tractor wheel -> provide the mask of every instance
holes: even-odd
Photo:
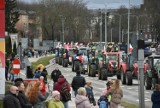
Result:
[[[63,61],[64,67],[68,67],[68,59],[64,59],[64,63]]]
[[[102,68],[101,72],[101,76],[102,80],[107,80],[107,70],[108,69]]]
[[[60,56],[59,61],[59,65],[62,65],[62,58]]]
[[[121,80],[121,72],[122,71],[118,70],[117,75],[117,79]]]
[[[83,67],[79,62],[78,66],[79,64],[79,69],[82,75],[83,73],[84,75]]]
[[[128,85],[132,85],[133,84],[132,73],[131,72],[127,72],[126,75],[126,84]]]
[[[74,61],[74,71],[77,72],[75,71],[79,70],[79,61]]]
[[[98,72],[98,79],[101,80],[101,69],[99,69]]]
[[[58,65],[58,57],[57,58],[56,56],[55,61]]]
[[[74,68],[74,60],[72,63],[72,71],[74,72],[75,71]]]
[[[121,80],[122,84],[126,84],[126,73],[123,72],[122,68],[120,68],[121,78]]]
[[[152,78],[150,78],[146,73],[145,78],[145,86],[146,90],[151,90],[152,86]]]
[[[96,75],[96,65],[92,64],[91,67],[90,71],[91,75],[91,77],[95,77]]]
[[[87,65],[87,73],[89,77],[90,75],[90,65]]]

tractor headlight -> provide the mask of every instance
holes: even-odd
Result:
[[[113,63],[112,65],[111,63],[111,67],[114,67]]]

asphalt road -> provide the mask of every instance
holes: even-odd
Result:
[[[124,96],[122,100],[123,101],[134,104],[138,106],[139,104],[139,94],[138,85],[138,81],[135,79],[132,86],[123,85],[121,86],[123,90],[124,94]],[[88,77],[88,75],[83,75],[86,79],[87,80],[91,81],[92,83],[95,96],[95,98],[97,101],[100,96],[103,90],[105,90],[106,85],[106,81],[98,80],[98,77]],[[54,65],[53,65],[49,67],[48,68],[48,73],[50,74],[55,67],[58,66],[59,66],[59,67],[63,74],[66,78],[69,83],[71,83],[72,79],[76,74],[75,72],[72,72],[71,67],[72,66],[70,66],[66,68],[63,67],[56,64]],[[150,90],[146,90],[144,91],[145,97],[145,108],[151,108],[152,106],[151,97],[152,91]],[[116,77],[108,77],[111,79],[116,79]]]

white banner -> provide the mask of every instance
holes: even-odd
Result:
[[[21,38],[22,47],[23,49],[27,49],[28,47],[28,38]]]
[[[39,49],[39,39],[34,39],[33,41],[33,45],[34,49]]]

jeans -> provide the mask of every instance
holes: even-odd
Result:
[[[69,102],[63,102],[64,106],[64,108],[69,108],[68,103]]]
[[[13,83],[14,79],[14,74],[12,73],[10,73],[10,78],[9,78]]]

